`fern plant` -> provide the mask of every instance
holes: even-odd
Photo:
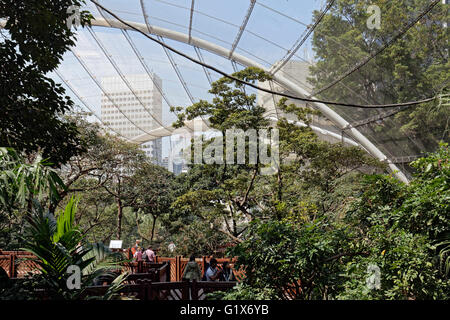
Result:
[[[23,250],[31,252],[36,256],[32,259],[39,267],[42,273],[42,284],[46,296],[51,299],[79,299],[87,287],[94,284],[96,278],[108,276],[114,280],[115,274],[110,270],[117,269],[120,258],[109,253],[102,244],[82,245],[84,235],[74,223],[78,200],[72,197],[63,211],[59,213],[57,218],[50,212],[45,212],[39,204],[35,203],[33,214],[27,217],[26,235],[24,239],[25,245]],[[80,289],[70,289],[68,285],[68,278],[72,275],[68,271],[69,266],[77,266],[80,271]]]

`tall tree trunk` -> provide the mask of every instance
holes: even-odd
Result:
[[[278,198],[277,200],[281,202],[282,200],[282,196],[283,182],[281,172],[281,168],[278,168],[278,174],[277,172],[278,178],[277,176],[278,188],[278,192],[277,194]]]
[[[122,203],[121,199],[118,196],[117,199],[118,212],[117,217],[117,239],[119,240],[121,237],[121,232],[122,232],[121,228],[123,212]]]
[[[156,224],[157,216],[152,215],[153,221],[152,227],[152,231],[151,236],[150,243],[153,244],[153,241],[155,229]]]

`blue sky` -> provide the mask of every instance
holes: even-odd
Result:
[[[249,19],[246,29],[239,42],[236,52],[250,58],[263,65],[269,67],[284,56],[305,31],[305,24],[310,24],[312,20],[312,11],[320,8],[325,0],[258,0]],[[195,0],[194,7],[196,11],[193,16],[192,36],[207,40],[229,49],[234,41],[249,7],[250,0]],[[162,78],[164,91],[172,105],[188,107],[191,103],[165,53],[162,47],[137,33],[130,30],[129,34],[150,69]],[[190,9],[192,0],[144,0],[146,13],[151,24],[187,34],[190,20]],[[94,27],[95,34],[124,74],[146,73],[120,30],[100,27]],[[60,72],[95,111],[100,117],[100,98],[101,92],[71,52],[64,55],[64,61],[60,68]],[[116,71],[87,30],[80,30],[75,51],[98,79],[104,76],[117,76]],[[173,53],[174,59],[195,100],[212,98],[208,93],[209,84],[201,66],[195,64]],[[99,2],[125,20],[144,23],[140,0],[103,0]],[[229,73],[234,72],[231,63],[226,59],[205,51],[201,51],[205,61]],[[167,39],[166,43],[196,58],[196,53],[191,46]],[[312,56],[309,40],[297,53],[294,60]],[[175,118],[169,111],[168,104],[163,103],[163,122],[168,126]],[[96,18],[100,16],[93,4],[87,0],[87,7]],[[77,103],[81,104],[69,89],[68,91]],[[220,77],[216,74],[212,73],[213,81]],[[167,155],[167,146],[164,146],[163,155]],[[266,7],[274,8],[278,13]]]

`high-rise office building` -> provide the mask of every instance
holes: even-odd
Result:
[[[121,77],[105,77],[101,79],[101,83],[107,94],[102,93],[101,102],[101,117],[102,121],[108,123],[111,128],[128,138],[132,138],[144,133],[141,129],[148,132],[161,126],[156,121],[162,122],[162,95],[154,83],[155,80],[158,87],[162,89],[162,81],[157,75],[153,75],[153,80],[146,74],[139,74],[137,75],[125,75],[127,81],[133,90],[133,93]],[[142,144],[142,148],[155,164],[161,165],[162,159],[162,139],[160,138],[149,142]],[[134,124],[140,127],[142,129],[137,128]],[[121,108],[120,112],[117,107]]]
[[[161,166],[165,168],[167,170],[169,170],[169,157],[165,157],[162,160],[162,162]]]
[[[171,148],[169,156],[167,161],[168,163],[168,170],[176,175],[187,172],[188,168],[186,156],[187,156],[186,151],[190,149],[191,142],[190,141],[190,135],[178,134],[180,135],[175,135],[171,137]]]

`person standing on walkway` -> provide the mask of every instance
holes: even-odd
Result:
[[[182,279],[185,280],[190,280],[190,281],[194,280],[199,281],[201,278],[201,271],[199,266],[195,260],[195,256],[193,254],[190,258],[190,259],[185,268],[185,270]]]
[[[151,246],[149,246],[145,252],[145,254],[144,254],[146,258],[145,261],[148,262],[155,262],[156,258],[156,256],[154,252],[151,248]]]
[[[214,257],[210,260],[209,267],[206,272],[206,281],[218,281],[220,277],[221,273],[221,271],[217,269],[217,261]]]
[[[138,249],[140,246],[140,240],[136,240],[135,245],[131,248],[131,252],[133,256],[134,258],[134,256],[138,250]]]
[[[143,261],[143,258],[144,248],[142,248],[138,247],[136,252],[134,256],[135,260],[139,262],[139,261]]]
[[[234,278],[233,270],[230,268],[229,263],[230,262],[226,261],[222,264],[222,271],[220,279],[220,281],[235,281],[235,276]]]

